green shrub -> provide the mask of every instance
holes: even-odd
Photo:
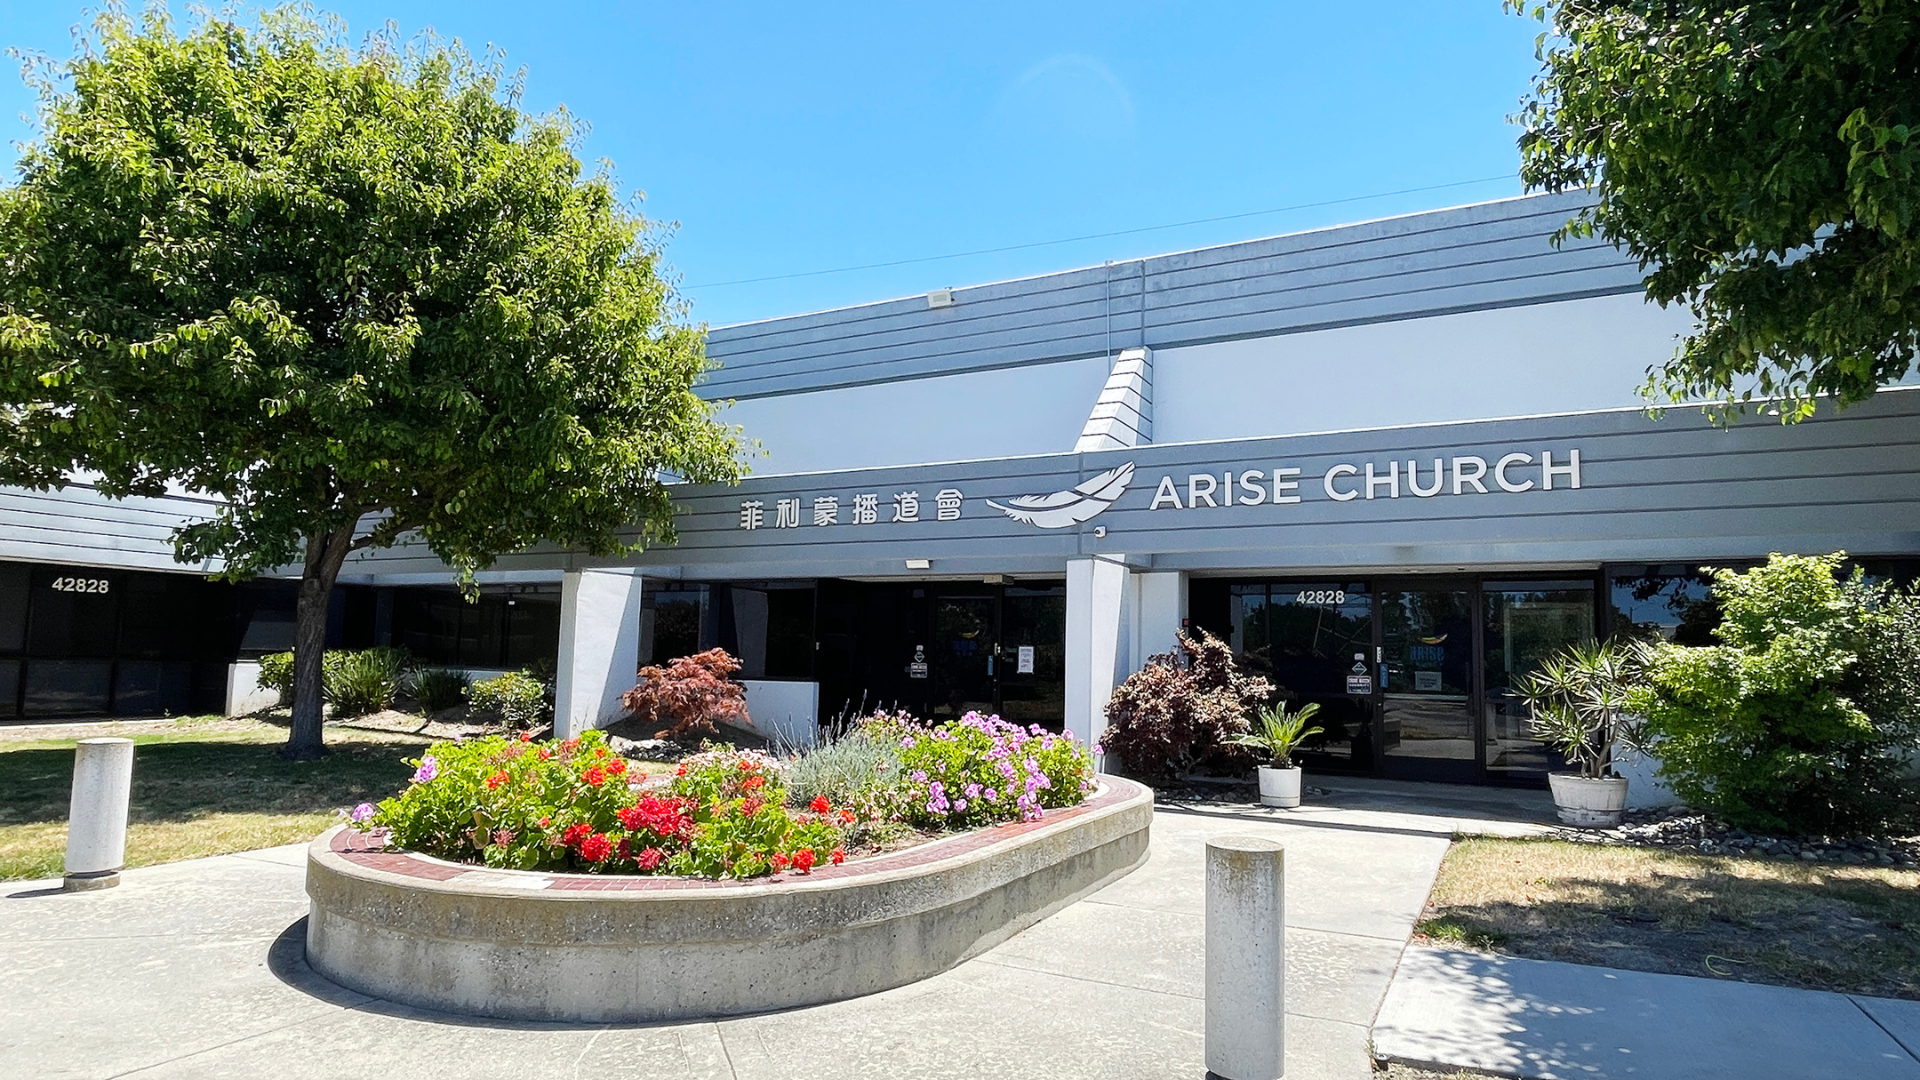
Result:
[[[1907,758],[1914,745],[1914,705],[1901,697],[1901,681],[1914,678],[1903,666],[1920,659],[1920,630],[1908,601],[1891,603],[1886,589],[1836,577],[1844,554],[1814,557],[1773,554],[1766,565],[1747,572],[1714,570],[1714,591],[1726,614],[1717,634],[1723,645],[1703,647],[1656,645],[1629,705],[1647,718],[1648,749],[1661,760],[1660,773],[1680,798],[1745,828],[1812,833],[1884,828],[1899,813]]]
[[[277,693],[280,703],[285,704],[291,701],[294,677],[293,656],[291,650],[260,656],[257,683],[260,688],[272,690]]]
[[[551,719],[551,702],[546,686],[534,677],[524,672],[509,672],[494,678],[473,682],[468,689],[468,701],[476,712],[496,714],[510,729],[527,731]]]
[[[910,719],[903,716],[884,729],[869,720],[866,726],[854,727],[839,738],[819,744],[781,763],[790,804],[805,805],[818,798],[852,810],[855,820],[848,824],[849,844],[883,844],[900,838],[906,831],[902,809],[904,801],[898,743]]]
[[[325,699],[331,705],[335,716],[352,717],[374,713],[391,707],[399,692],[407,654],[397,649],[376,648],[356,652],[328,652],[323,658],[323,686]]]
[[[469,675],[463,670],[440,668],[422,668],[413,673],[411,680],[411,690],[415,699],[423,710],[429,713],[459,705],[466,697]]]
[[[378,647],[359,651],[329,650],[322,655],[322,697],[341,716],[358,716],[390,707],[398,691],[401,677],[409,664],[409,655],[404,649]],[[276,691],[282,704],[290,703],[293,693],[294,671],[293,652],[288,651],[260,656],[259,687]]]
[[[542,743],[496,736],[468,742],[436,744],[417,761],[413,784],[377,807],[362,804],[352,815],[356,822],[388,830],[391,844],[444,858],[508,868],[680,874],[714,878],[749,878],[793,867],[803,872],[818,864],[843,860],[839,815],[822,802],[797,812],[785,806],[778,765],[765,755],[722,748],[687,758],[665,788],[637,791],[629,786],[626,762],[608,751],[603,733],[593,730],[574,740]]]

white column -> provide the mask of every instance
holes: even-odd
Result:
[[[642,579],[639,571],[627,568],[602,568],[567,572],[563,577],[561,620],[555,707],[555,736],[571,739],[590,728],[602,726],[622,716],[621,695],[634,687],[638,670]]]
[[[1129,574],[1123,563],[1101,558],[1078,558],[1067,561],[1067,584],[1065,721],[1068,731],[1086,743],[1098,742],[1106,727],[1105,710],[1113,689],[1125,674],[1125,665],[1130,657],[1127,603]]]
[[[1141,572],[1133,576],[1138,599],[1133,608],[1136,616],[1131,637],[1130,662],[1125,675],[1139,670],[1150,656],[1171,651],[1175,648],[1178,633],[1188,614],[1188,582],[1186,573],[1178,571]]]
[[[127,738],[98,737],[78,740],[74,761],[65,860],[65,890],[72,891],[102,889],[117,885],[124,862],[134,744]]]
[[[1285,966],[1283,846],[1268,839],[1245,836],[1210,837],[1206,842],[1205,947],[1204,969],[1205,1061],[1208,1072],[1225,1080],[1278,1080],[1285,1075],[1284,1032],[1284,984]]]

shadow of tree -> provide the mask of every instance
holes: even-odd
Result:
[[[1440,944],[1469,944],[1516,956],[1646,971],[1860,993],[1920,1000],[1920,873],[1700,856],[1673,857],[1671,866],[1620,878],[1586,875],[1534,879],[1517,888],[1521,895],[1436,904],[1422,928]]]
[[[297,813],[319,812],[392,794],[406,783],[413,769],[401,759],[418,755],[425,741],[334,741],[332,752],[317,762],[295,763],[277,757],[278,743],[211,741],[139,742],[135,754],[130,819],[135,822],[190,821],[210,814],[236,812]],[[0,825],[63,822],[68,815],[73,755],[72,748],[38,748],[0,752]]]

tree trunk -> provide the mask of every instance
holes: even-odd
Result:
[[[326,754],[323,738],[323,661],[330,594],[343,562],[352,548],[354,527],[350,525],[330,535],[309,537],[296,606],[293,695],[289,739],[279,756],[294,761],[312,761]]]

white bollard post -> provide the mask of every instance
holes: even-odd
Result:
[[[79,740],[75,755],[66,851],[64,887],[67,892],[102,889],[117,886],[124,861],[134,747],[130,739],[102,737]]]
[[[1255,837],[1233,836],[1208,839],[1206,851],[1205,995],[1205,1060],[1209,1073],[1224,1080],[1279,1080],[1285,1073],[1284,1036],[1284,851],[1280,843]]]

